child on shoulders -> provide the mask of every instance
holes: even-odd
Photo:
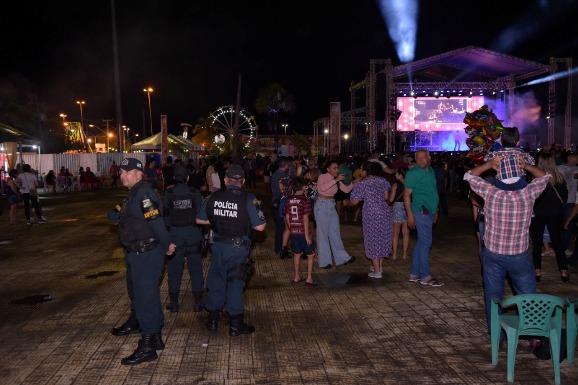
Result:
[[[502,149],[488,153],[484,158],[484,162],[488,162],[497,157],[502,157],[498,168],[496,177],[490,180],[493,185],[502,190],[511,191],[519,190],[527,187],[527,183],[525,171],[521,168],[516,158],[521,157],[529,165],[535,165],[535,160],[530,154],[526,153],[519,147],[520,135],[519,131],[517,127],[504,127],[501,136],[501,141]]]

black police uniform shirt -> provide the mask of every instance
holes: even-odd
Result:
[[[172,188],[168,189],[164,195],[163,199],[165,214],[164,216],[166,225],[172,228],[175,227],[185,227],[198,226],[195,219],[198,211],[201,206],[203,199],[198,189],[189,186],[183,183],[178,183]]]
[[[144,219],[152,232],[156,240],[161,246],[164,251],[168,250],[170,242],[169,235],[162,216],[162,204],[161,199],[156,191],[151,188],[149,183],[142,180],[131,187],[128,192],[127,198],[108,213],[108,218],[114,222],[119,222],[121,215],[129,215],[135,218],[144,218]],[[134,238],[142,237],[142,234],[133,234]],[[128,207],[123,206],[128,205]]]
[[[264,214],[261,208],[261,203],[254,195],[246,193],[246,199],[247,215],[249,219],[251,229],[262,224],[266,223]],[[208,220],[207,212],[212,209],[214,214],[219,215],[230,216],[235,215],[234,211],[234,207],[231,209],[223,209],[223,207],[207,207],[207,203],[209,202],[209,197],[203,203],[198,213],[197,218],[201,220]],[[227,190],[240,190],[240,187],[236,186],[226,186]]]

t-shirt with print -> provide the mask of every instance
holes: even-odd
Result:
[[[312,214],[312,209],[310,200],[304,195],[291,195],[287,200],[284,206],[283,211],[285,216],[289,215],[289,229],[291,234],[305,234],[304,217]]]

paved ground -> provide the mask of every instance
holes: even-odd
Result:
[[[121,189],[43,195],[40,200],[50,223],[28,227],[24,223],[9,227],[6,210],[0,218],[0,238],[13,241],[0,246],[0,284],[2,295],[0,306],[0,384],[149,384],[160,385],[223,384],[485,384],[506,383],[506,353],[501,351],[497,368],[491,365],[489,338],[486,333],[479,261],[467,203],[450,198],[450,217],[441,219],[434,231],[431,264],[434,275],[447,283],[439,289],[408,283],[409,261],[386,261],[383,280],[372,280],[367,277],[369,262],[364,260],[360,225],[342,224],[342,232],[346,248],[359,259],[355,264],[328,270],[315,269],[316,288],[292,285],[292,262],[277,259],[272,253],[272,223],[255,245],[254,254],[258,262],[257,271],[246,292],[246,320],[255,325],[257,333],[230,339],[225,325],[211,335],[202,324],[206,313],[193,313],[189,279],[183,279],[181,312],[176,315],[166,312],[163,333],[167,346],[157,361],[132,367],[121,366],[120,359],[130,354],[136,345],[139,336],[113,337],[109,330],[126,319],[129,307],[125,288],[123,259],[114,228],[106,219],[106,211],[124,197]],[[551,362],[539,360],[533,355],[526,341],[521,341],[517,353],[515,381],[521,384],[554,384]],[[578,275],[573,269],[570,284],[561,283],[553,257],[544,259],[542,280],[538,290],[562,296],[577,294]],[[570,367],[565,360],[561,366],[561,384],[578,384],[578,362]],[[254,192],[267,201],[263,183]],[[161,285],[162,298],[166,302],[167,288],[165,280]]]

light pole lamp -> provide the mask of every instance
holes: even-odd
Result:
[[[112,137],[112,134],[107,131],[109,130],[105,130],[98,126],[93,124],[89,124],[89,127],[98,129],[99,130],[106,136],[107,144],[106,151],[109,152],[109,138]],[[95,144],[96,142],[96,135],[95,137]]]
[[[283,122],[282,126],[284,129],[284,136],[288,135],[287,134],[287,130],[288,124],[284,123]]]
[[[150,126],[151,132],[151,136],[153,135],[153,131],[152,114],[151,102],[150,93],[154,91],[152,87],[149,87],[142,90],[147,93],[148,98],[149,114]]]
[[[127,152],[126,149],[126,140],[130,138],[129,135],[130,128],[124,125],[122,126],[123,132],[123,152]]]
[[[83,104],[84,106],[85,102],[84,100],[80,100],[75,102],[79,105],[80,110],[81,122],[81,137],[83,142],[86,140],[84,130],[83,110]]]

